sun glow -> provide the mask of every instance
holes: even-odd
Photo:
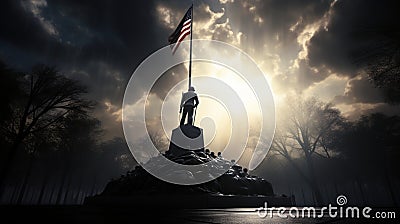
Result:
[[[205,147],[216,152],[222,151],[227,145],[229,141],[237,141],[232,139],[232,119],[236,116],[238,123],[244,124],[248,124],[247,130],[240,130],[244,133],[248,132],[249,139],[246,145],[246,149],[253,150],[258,142],[253,140],[260,134],[263,116],[260,108],[259,100],[247,79],[251,78],[255,79],[260,78],[247,74],[239,74],[232,69],[217,63],[197,61],[193,65],[193,71],[192,84],[196,89],[200,102],[199,106],[196,111],[195,125],[204,129]],[[169,140],[172,131],[178,124],[180,116],[177,112],[178,111],[181,94],[187,90],[187,79],[181,81],[171,89],[169,93],[166,97],[161,108],[157,106],[152,108],[157,110],[161,109],[161,117],[169,117],[162,121],[166,136]],[[242,163],[248,163],[251,158],[249,157]],[[228,105],[234,105],[231,109]],[[228,87],[232,91],[227,91]],[[243,126],[243,129],[247,128]]]

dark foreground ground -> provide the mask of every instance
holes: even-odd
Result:
[[[154,204],[154,208],[140,209],[129,207],[120,207],[116,206],[108,207],[80,206],[0,206],[0,213],[1,217],[0,222],[5,224],[12,223],[92,223],[100,224],[105,223],[251,223],[340,223],[400,223],[398,219],[344,219],[337,218],[333,219],[328,217],[320,218],[280,218],[275,213],[273,218],[269,217],[262,218],[258,216],[255,208],[206,209],[171,209],[160,207]],[[395,211],[398,216],[400,209],[389,208],[384,209],[374,209],[374,211]]]

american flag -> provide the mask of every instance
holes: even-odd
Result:
[[[177,49],[182,41],[191,33],[192,17],[192,10],[193,6],[191,6],[187,11],[185,15],[182,19],[175,31],[169,36],[168,40],[171,45],[173,55]]]

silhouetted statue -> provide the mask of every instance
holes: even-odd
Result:
[[[182,113],[182,109],[183,109],[183,113],[180,121],[180,125],[184,125],[185,119],[186,119],[186,115],[188,116],[187,123],[188,124],[193,125],[193,118],[194,108],[198,106],[199,102],[199,100],[196,93],[195,94],[195,89],[192,85],[189,89],[189,91],[185,93],[183,93],[180,106],[180,111],[178,112]]]

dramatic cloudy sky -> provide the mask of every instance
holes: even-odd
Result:
[[[362,67],[356,64],[351,54],[368,42],[368,27],[380,24],[398,25],[398,18],[395,4],[388,1],[361,0],[195,0],[194,14],[195,18],[193,38],[223,41],[238,47],[251,56],[262,70],[272,86],[277,104],[287,95],[300,94],[307,96],[315,96],[326,102],[333,102],[347,117],[354,119],[362,114],[379,111],[391,114],[399,113],[399,108],[385,104],[381,91],[373,87],[364,73]],[[98,0],[94,1],[70,0],[4,0],[0,9],[0,59],[16,69],[27,71],[35,64],[42,63],[55,66],[66,76],[79,80],[90,88],[90,97],[100,103],[94,114],[102,121],[108,137],[122,136],[121,123],[121,107],[124,90],[133,71],[147,56],[168,44],[167,39],[191,3],[191,0],[159,0],[121,1]],[[178,67],[167,78],[163,78],[154,89],[154,98],[164,99],[172,86],[186,77],[186,67]],[[139,96],[142,89],[137,89]]]

